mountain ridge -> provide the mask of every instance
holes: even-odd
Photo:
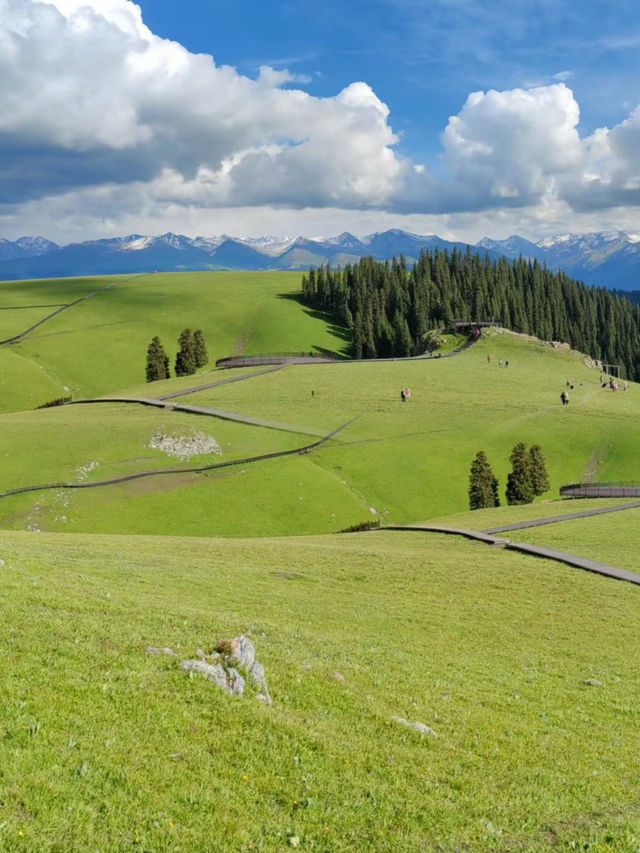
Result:
[[[170,232],[157,236],[136,234],[59,245],[43,237],[21,237],[14,241],[0,238],[0,280],[12,279],[164,271],[243,269],[254,270],[301,270],[329,262],[335,265],[342,265],[366,255],[383,260],[402,253],[411,264],[423,249],[471,249],[487,253],[491,259],[503,256],[513,260],[519,256],[544,263],[554,271],[561,269],[572,277],[593,285],[631,292],[640,290],[640,233],[617,231],[590,232],[586,234],[560,234],[534,242],[515,234],[501,240],[486,237],[474,244],[441,238],[437,235],[421,235],[395,228],[358,237],[346,231],[334,237],[284,236],[235,237],[228,235],[191,237]]]

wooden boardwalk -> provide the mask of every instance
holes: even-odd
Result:
[[[383,526],[374,530],[409,530],[458,535],[485,543],[493,546],[497,546],[561,562],[574,567],[609,577],[640,585],[640,574],[595,560],[545,547],[528,543],[520,543],[492,535],[486,531],[463,528],[453,528],[436,525],[422,524],[409,524]],[[520,525],[525,526],[526,522]],[[592,510],[590,514],[595,514]]]

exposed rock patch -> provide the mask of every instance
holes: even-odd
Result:
[[[255,697],[271,706],[272,702],[265,675],[264,668],[257,659],[254,645],[246,636],[242,635],[229,640],[220,640],[214,651],[207,655],[198,649],[199,659],[182,660],[180,664],[181,668],[187,671],[199,672],[206,678],[213,681],[216,685],[231,695],[244,695],[248,680],[256,690]],[[166,653],[164,649],[158,653]]]
[[[214,437],[198,431],[187,434],[166,434],[155,432],[146,446],[152,449],[158,449],[170,456],[182,460],[186,460],[199,455],[213,454],[222,455],[222,449]]]
[[[151,647],[151,646],[146,649],[148,654],[156,655],[160,655],[177,656],[177,653],[170,648],[166,647]]]
[[[436,732],[429,726],[418,721],[414,722],[409,721],[399,716],[391,715],[389,719],[402,725],[409,727],[422,734],[437,737]]]

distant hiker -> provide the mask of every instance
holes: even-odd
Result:
[[[563,406],[568,405],[569,401],[569,396],[567,392],[563,391],[560,396],[561,401]]]
[[[628,389],[628,384],[626,380],[625,380],[623,384],[623,390],[626,392]]]
[[[403,388],[400,393],[402,403],[403,402],[405,402],[406,398],[405,390]]]
[[[508,359],[505,363],[505,367],[508,368],[509,364],[509,363]]]
[[[571,387],[571,383],[569,379],[567,379],[566,384],[567,387]]]
[[[404,389],[405,393],[405,398],[407,399],[411,397],[411,389],[408,387]]]
[[[502,364],[502,358],[499,358],[498,365],[501,366]]]
[[[487,356],[487,363],[490,364],[491,362],[491,356],[489,353]]]
[[[314,397],[315,395],[315,394],[314,390],[311,390],[311,396]]]

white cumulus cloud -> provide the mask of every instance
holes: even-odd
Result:
[[[212,56],[192,54],[175,42],[159,38],[144,25],[139,7],[127,0],[0,0],[0,150],[5,201],[95,184],[153,181],[174,172],[183,188],[189,185],[201,200],[211,204],[235,203],[255,197],[256,204],[268,198],[297,205],[305,189],[318,205],[336,202],[352,205],[375,203],[387,194],[401,166],[392,148],[397,139],[387,122],[388,110],[366,83],[354,83],[333,98],[315,98],[300,90],[281,88],[296,78],[287,71],[262,68],[257,81],[241,75],[232,67],[215,65]],[[19,171],[28,174],[27,180],[18,180]]]
[[[156,36],[145,24],[139,7],[129,0],[0,0],[0,222],[27,223],[37,206],[55,221],[55,210],[66,211],[74,234],[82,217],[117,232],[119,221],[160,221],[162,209],[173,224],[182,210],[186,221],[193,221],[200,211],[266,209],[386,210],[395,214],[454,215],[486,211],[565,211],[588,215],[595,210],[640,206],[640,106],[613,128],[600,128],[586,138],[579,135],[580,105],[565,82],[501,91],[473,92],[444,128],[440,163],[411,162],[397,151],[401,141],[392,128],[389,110],[366,82],[353,82],[332,97],[314,97],[300,88],[309,78],[264,65],[255,80],[228,66],[217,66],[212,56],[191,53],[178,43]],[[562,71],[554,79],[566,81],[571,73]]]

